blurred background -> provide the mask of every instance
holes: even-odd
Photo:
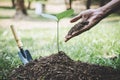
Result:
[[[18,33],[20,36],[24,45],[24,48],[29,50],[31,54],[34,59],[39,58],[41,55],[42,57],[57,53],[57,43],[56,39],[57,27],[56,21],[45,18],[40,15],[43,13],[52,14],[56,14],[69,9],[73,9],[74,10],[74,14],[70,17],[65,18],[61,20],[60,19],[59,25],[60,29],[59,32],[60,36],[60,42],[59,40],[60,46],[60,50],[65,52],[68,56],[74,60],[79,60],[85,62],[107,66],[111,66],[111,67],[120,69],[120,60],[119,56],[120,52],[120,11],[117,12],[109,16],[103,20],[95,27],[88,31],[72,39],[66,43],[64,42],[64,38],[67,33],[70,29],[76,23],[71,23],[69,22],[71,18],[72,18],[81,12],[81,11],[92,8],[97,8],[102,6],[109,2],[111,0],[0,0],[0,80],[7,80],[8,74],[15,68],[22,64],[17,54],[19,50],[15,41],[12,33],[10,29],[10,25],[14,25],[15,28],[17,28]]]

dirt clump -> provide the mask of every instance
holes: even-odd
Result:
[[[110,67],[108,67],[96,65],[85,63],[83,63],[79,61],[74,61],[67,56],[64,52],[60,51],[59,53],[51,55],[51,56],[46,57],[34,60],[27,64],[23,66],[23,65],[18,68],[17,68],[11,72],[9,76],[9,80],[120,80],[120,71],[114,69]]]
[[[89,24],[89,22],[87,21],[81,21],[83,22],[79,22],[76,24],[70,29],[65,37],[65,42],[66,42],[70,39],[80,34],[81,32],[81,30],[84,26]]]

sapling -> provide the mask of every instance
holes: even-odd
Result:
[[[67,17],[71,16],[74,12],[74,10],[73,9],[69,9],[69,10],[64,11],[60,13],[54,15],[48,14],[41,14],[42,17],[43,15],[43,17],[51,19],[56,21],[57,22],[56,26],[57,24],[57,47],[58,53],[60,51],[59,48],[59,24],[60,20],[66,17]]]

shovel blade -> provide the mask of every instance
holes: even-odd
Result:
[[[31,55],[29,51],[30,50],[25,50],[25,53],[27,57],[26,57],[29,62],[32,60],[33,60]]]
[[[18,53],[19,56],[21,61],[22,61],[23,64],[27,64],[28,63],[32,60],[33,60],[31,55],[29,51],[27,50],[24,51],[23,49],[23,53],[19,52]],[[24,55],[23,56],[23,54],[24,54]]]
[[[21,52],[18,52],[19,57],[23,64],[27,64],[28,62],[27,58],[24,57]]]

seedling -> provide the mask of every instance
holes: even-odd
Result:
[[[43,17],[51,19],[56,21],[57,23],[57,47],[58,53],[60,51],[59,48],[59,21],[64,18],[67,17],[71,16],[74,12],[74,10],[73,9],[69,9],[69,10],[64,11],[55,15],[47,14],[41,14],[42,17],[43,15]]]

